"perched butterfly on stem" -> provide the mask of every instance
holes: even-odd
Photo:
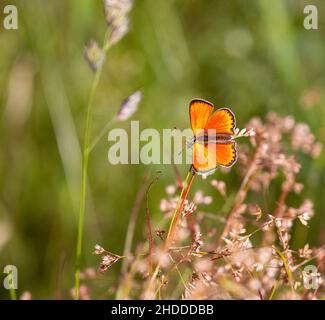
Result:
[[[237,158],[236,143],[234,139],[234,132],[236,124],[235,116],[231,110],[227,108],[219,109],[213,112],[214,108],[213,104],[207,101],[199,99],[195,99],[190,102],[189,110],[191,126],[194,134],[193,142],[193,167],[197,174],[207,175],[214,172],[217,166],[230,167],[236,162]]]

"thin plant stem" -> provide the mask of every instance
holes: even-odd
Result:
[[[292,272],[293,272],[300,268],[304,265],[310,262],[315,259],[318,259],[316,258],[320,255],[314,255],[314,256],[298,264],[292,268]],[[319,248],[320,249],[321,249],[325,248],[325,245],[324,245]]]
[[[250,182],[253,176],[256,172],[258,168],[257,164],[257,160],[260,150],[261,146],[260,144],[255,152],[255,153],[250,166],[241,184],[235,200],[235,202],[227,218],[225,226],[223,231],[220,237],[218,242],[218,246],[221,246],[224,236],[225,238],[228,234],[232,225],[234,218],[238,210],[245,200],[246,199],[250,184]]]
[[[272,300],[277,288],[277,284],[278,286],[277,281],[272,288],[272,290],[268,299],[268,300]]]
[[[77,236],[76,257],[75,280],[75,300],[79,300],[80,275],[81,265],[83,238],[84,221],[86,201],[86,191],[87,179],[89,160],[89,143],[91,135],[92,119],[94,99],[95,95],[101,76],[103,68],[103,62],[96,71],[92,84],[88,101],[87,108],[86,119],[86,123],[84,135],[84,140],[82,156],[82,175],[80,197],[80,203],[79,218]],[[109,29],[105,34],[103,49],[102,48],[105,57],[110,45],[107,39]]]
[[[161,300],[161,284],[159,284],[157,289],[155,293],[155,297],[158,297],[158,300]]]
[[[181,190],[183,186],[183,184],[181,176],[179,171],[176,165],[173,163],[172,165],[176,176],[177,182],[177,186],[179,190]]]
[[[131,289],[132,278],[133,278],[136,271],[136,263],[132,263],[130,267],[130,270],[125,270],[127,271],[124,275],[121,282],[120,282],[118,290],[116,295],[116,299],[127,299],[128,296]],[[163,218],[158,224],[163,226],[166,222],[167,221]],[[146,256],[147,254],[148,253],[144,253],[140,255],[135,255],[136,259],[137,259],[141,256]],[[145,244],[143,245],[146,245],[146,241]]]
[[[173,214],[171,222],[169,228],[167,236],[167,240],[169,238],[171,230],[173,224],[178,211],[178,209],[180,205],[183,195],[186,186],[191,173],[191,168],[188,172],[184,182],[182,188],[179,199]]]
[[[195,172],[191,166],[188,172],[182,188],[178,202],[174,211],[174,212],[170,225],[164,249],[167,253],[172,243],[177,230],[177,225],[183,209],[188,194],[191,186],[194,180],[195,174],[196,176]],[[150,292],[150,290],[157,276],[160,269],[160,264],[159,261],[152,275],[147,288],[146,293]]]
[[[146,192],[146,221],[148,230],[149,250],[149,274],[153,273],[152,272],[152,262],[153,244],[153,240],[151,226],[150,220],[149,203],[149,192],[151,188],[154,184],[156,182],[159,180],[162,174],[161,172],[160,172],[151,183],[150,183]]]
[[[192,170],[192,167],[189,171],[190,176],[189,181],[184,192],[184,194],[181,200],[181,202],[178,209],[175,213],[171,222],[171,223],[166,241],[166,250],[168,250],[170,246],[173,242],[176,234],[178,223],[185,205],[185,202],[187,198],[190,189],[196,175],[195,171]]]
[[[283,209],[284,209],[286,204],[286,200],[288,196],[293,184],[291,183],[290,185],[286,185],[286,187],[282,189],[282,191],[277,202],[277,207],[274,212],[274,217],[277,218],[281,218],[283,213]],[[271,228],[271,229],[264,233],[262,241],[263,244],[266,245],[268,244],[270,238],[272,238],[272,236],[274,228]]]
[[[114,122],[115,118],[113,118],[106,124],[98,134],[92,141],[89,145],[89,149],[88,147],[89,153],[90,153],[98,143],[100,140],[105,134]]]
[[[277,247],[273,245],[272,247],[276,252],[279,256],[283,262],[284,267],[287,274],[288,280],[292,290],[294,293],[293,278],[292,273],[290,269],[290,267],[287,260],[285,256]]]
[[[11,287],[9,291],[10,291],[10,296],[11,300],[17,300],[16,290],[15,289]]]
[[[150,167],[149,172],[145,173],[145,175],[135,199],[134,204],[132,208],[128,226],[126,235],[125,244],[123,252],[123,255],[128,256],[126,257],[130,256],[131,252],[131,248],[135,230],[136,222],[141,205],[143,199],[145,195],[146,189],[146,183],[148,180],[149,174],[151,169]],[[126,272],[127,270],[127,260],[124,260],[124,261],[121,268],[121,272],[122,274]]]
[[[182,285],[183,283],[184,288],[186,288],[186,284],[182,275],[178,267],[178,263],[175,263],[175,261],[170,254],[169,256],[171,260],[175,265],[173,269],[177,269],[176,270],[181,280]]]

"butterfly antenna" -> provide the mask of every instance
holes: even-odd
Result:
[[[185,146],[182,147],[182,149],[178,154],[178,156],[180,156],[186,147],[187,148],[191,148],[193,145],[195,140],[194,137],[190,140],[188,141],[186,141]]]

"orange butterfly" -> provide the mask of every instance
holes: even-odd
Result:
[[[189,110],[191,126],[194,134],[193,145],[193,167],[197,174],[209,174],[213,172],[218,165],[225,167],[230,167],[237,161],[236,143],[233,137],[236,124],[235,116],[231,110],[226,108],[219,109],[213,112],[214,107],[213,104],[207,101],[199,99],[195,99],[190,102]]]

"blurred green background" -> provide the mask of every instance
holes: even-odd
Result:
[[[283,115],[293,115],[297,120],[307,122],[319,140],[325,143],[325,32],[325,1],[269,0],[196,1],[192,0],[137,0],[130,14],[131,24],[130,33],[109,51],[102,78],[95,98],[93,132],[97,133],[115,114],[122,100],[137,89],[142,90],[144,97],[133,119],[140,120],[141,128],[152,127],[157,129],[189,127],[188,102],[196,96],[212,101],[217,107],[230,106],[236,115],[238,126],[243,127],[252,116],[264,116],[271,110]],[[19,274],[19,294],[26,290],[31,291],[34,298],[67,298],[74,283],[75,248],[80,185],[81,142],[83,135],[86,104],[93,75],[83,56],[83,47],[90,37],[102,42],[106,26],[101,0],[39,0],[21,1],[1,1],[0,21],[5,4],[16,4],[19,14],[19,29],[9,31],[0,26],[0,142],[0,267],[10,264],[17,265]],[[83,267],[97,267],[99,259],[91,253],[96,242],[114,252],[122,254],[126,229],[135,197],[147,168],[143,165],[110,165],[107,160],[108,143],[104,137],[91,154],[84,242]],[[298,247],[308,240],[312,246],[324,243],[325,207],[324,195],[325,177],[325,159],[324,151],[318,159],[312,160],[306,156],[300,157],[303,167],[297,179],[306,184],[301,197],[314,200],[316,214],[309,229],[297,226],[292,245]],[[163,176],[150,195],[151,214],[160,217],[159,202],[165,195],[165,186],[175,182],[173,167],[166,165],[157,165],[152,169],[164,171]],[[121,264],[117,264],[95,282],[99,287],[92,292],[92,297],[103,298],[116,281]],[[303,26],[303,9],[308,3],[318,6],[318,30],[305,30]],[[212,178],[224,178],[230,193],[238,189],[240,177],[235,169],[227,177],[218,171]],[[202,188],[214,195],[209,183],[197,179],[192,189]],[[314,92],[317,98],[307,107],[301,102],[306,93]],[[137,240],[142,238],[141,232],[145,214],[142,207],[137,227]],[[209,209],[215,213],[223,200],[217,195]],[[0,286],[0,297],[9,299],[9,292]],[[270,202],[275,201],[278,190],[272,190]],[[185,175],[187,168],[179,165],[180,172]],[[129,128],[129,120],[121,126]]]

